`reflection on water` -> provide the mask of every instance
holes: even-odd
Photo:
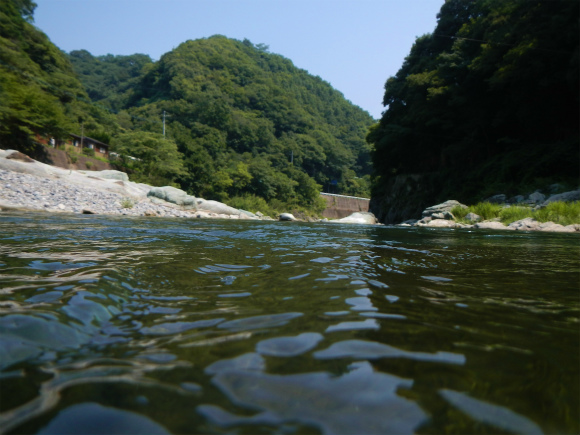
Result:
[[[310,224],[2,214],[0,224],[0,432],[11,433],[292,433],[354,434],[455,433],[576,433],[580,431],[579,402],[579,237],[567,234],[505,233]]]

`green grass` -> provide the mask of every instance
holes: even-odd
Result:
[[[530,207],[520,206],[511,206],[505,208],[501,210],[499,215],[501,222],[507,225],[513,222],[524,219],[530,217],[534,217],[534,211]]]
[[[540,222],[552,222],[563,225],[580,224],[580,202],[574,202],[568,203],[559,201],[550,203],[546,207],[536,210],[530,207],[516,205],[505,207],[495,204],[491,204],[486,202],[477,204],[466,208],[456,207],[451,210],[457,221],[463,223],[470,223],[465,220],[465,216],[471,212],[481,216],[483,220],[489,220],[499,218],[503,224],[508,225],[513,222],[527,218],[532,218]]]
[[[569,203],[558,201],[549,204],[544,208],[535,211],[533,218],[541,222],[546,222],[551,221],[563,225],[580,224],[580,202],[573,202]]]
[[[501,212],[503,208],[500,204],[494,204],[487,202],[482,202],[484,203],[479,203],[468,209],[472,212],[480,216],[485,220],[490,220],[499,217]]]
[[[468,208],[464,208],[460,206],[454,206],[456,207],[452,208],[450,212],[451,212],[457,221],[462,221],[464,220],[466,215],[470,212]]]

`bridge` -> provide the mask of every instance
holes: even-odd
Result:
[[[320,193],[321,197],[325,199],[327,206],[322,215],[327,218],[332,219],[337,219],[345,217],[355,212],[368,212],[370,199],[366,198],[357,197],[326,193]]]

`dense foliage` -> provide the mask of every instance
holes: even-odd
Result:
[[[368,140],[376,146],[373,159],[377,174],[373,188],[376,205],[382,201],[382,213],[396,201],[388,191],[402,182],[411,190],[420,185],[423,193],[417,192],[414,199],[420,207],[451,198],[466,202],[475,202],[483,197],[499,193],[513,193],[555,181],[576,185],[579,175],[579,108],[578,27],[579,1],[482,0],[447,0],[440,11],[434,32],[417,39],[397,75],[387,79],[383,104],[388,107],[379,123],[371,129]]]
[[[31,23],[36,5],[30,0],[3,0],[0,4],[0,142],[2,146],[32,152],[37,136],[64,138],[70,133],[82,134],[110,143],[122,157],[116,163],[136,180],[158,185],[169,184],[180,187],[196,196],[245,204],[264,204],[279,209],[289,206],[319,211],[323,204],[319,196],[321,190],[368,197],[371,171],[370,148],[363,138],[373,121],[368,113],[350,103],[327,83],[294,66],[290,60],[268,52],[267,46],[218,36],[184,43],[154,63],[146,54],[94,56],[84,50],[73,51],[68,56],[51,43],[47,37]]]
[[[31,0],[3,0],[0,4],[0,144],[29,151],[33,149],[35,134],[51,136],[59,138],[64,137],[70,132],[80,134],[80,122],[84,123],[85,132],[91,133],[113,128],[115,123],[109,113],[91,105],[82,85],[76,76],[66,55],[51,43],[46,36],[32,25],[32,16],[36,6]]]
[[[264,45],[217,36],[185,42],[153,64],[145,55],[95,57],[84,51],[72,51],[70,58],[92,98],[100,104],[119,111],[117,120],[122,130],[161,133],[164,113],[166,138],[177,145],[177,152],[171,155],[181,160],[184,169],[165,179],[195,195],[223,201],[243,197],[250,199],[256,197],[281,206],[292,204],[315,209],[322,205],[318,195],[322,189],[345,194],[368,196],[371,169],[370,148],[364,139],[368,128],[373,122],[368,113],[353,105],[323,80],[295,67],[289,59],[268,52]],[[138,167],[140,161],[132,161],[126,169],[145,173]],[[126,142],[122,152],[131,152],[133,142]],[[121,144],[121,135],[112,143]]]

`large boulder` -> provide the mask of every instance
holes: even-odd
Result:
[[[422,217],[431,217],[435,214],[444,213],[450,213],[453,208],[459,206],[463,208],[467,208],[467,206],[455,200],[448,200],[443,203],[439,204],[429,207],[422,212]]]
[[[119,181],[128,182],[129,178],[127,174],[123,172],[115,170],[103,170],[101,171],[93,171],[89,172],[85,171],[79,171],[79,172],[96,177],[107,179],[117,180]]]
[[[538,230],[540,226],[540,222],[532,218],[526,218],[521,220],[516,221],[508,225],[509,230],[510,229],[522,231],[533,231]]]
[[[558,194],[552,195],[542,204],[546,205],[552,202],[560,201],[567,202],[580,201],[580,190],[574,190],[576,191],[571,191]]]
[[[528,196],[528,202],[532,204],[539,204],[544,202],[546,198],[544,194],[543,194],[538,191],[536,191]]]
[[[486,202],[494,204],[502,204],[506,202],[506,200],[507,196],[504,194],[498,194],[491,197],[485,199],[484,202]]]
[[[373,225],[377,223],[377,220],[374,214],[369,212],[355,212],[348,216],[340,219],[330,220],[328,222],[335,223],[341,223],[362,224],[371,224]]]
[[[541,223],[538,229],[539,231],[550,232],[568,232],[572,233],[577,231],[576,230],[573,226],[564,226],[550,221],[550,222]]]
[[[240,216],[241,212],[239,210],[217,201],[198,198],[196,201],[198,210],[203,210],[207,211],[211,213],[221,214],[233,216]]]
[[[151,197],[155,203],[155,199],[156,199],[168,202],[176,205],[181,206],[187,209],[196,209],[196,198],[189,195],[184,191],[171,186],[164,186],[162,187],[154,187],[150,189],[147,195],[150,199]]]
[[[432,228],[455,228],[458,226],[457,225],[454,221],[446,219],[433,219],[428,222],[424,224],[420,223],[417,224],[417,226],[427,227]]]
[[[290,213],[281,213],[279,216],[279,221],[296,221],[297,219]]]

